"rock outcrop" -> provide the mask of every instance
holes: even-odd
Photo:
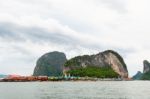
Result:
[[[143,73],[139,71],[131,78],[134,80],[140,80],[143,74]]]
[[[150,63],[146,60],[144,60],[143,65],[144,65],[143,72],[144,73],[150,72]]]
[[[150,63],[146,60],[144,60],[143,65],[144,65],[143,72],[142,77],[141,75],[141,80],[150,80]]]
[[[69,60],[65,63],[64,71],[72,70],[75,69],[80,68],[84,68],[89,66],[100,67],[110,67],[123,78],[127,78],[128,76],[128,71],[125,63],[122,57],[116,52],[111,50],[107,50],[107,51],[102,52],[95,55],[90,55],[78,56]]]
[[[36,67],[35,67],[33,75],[36,76],[58,76],[62,75],[63,71],[63,66],[66,61],[67,60],[65,55],[64,53],[55,51],[56,52],[53,52],[47,53],[40,57],[37,62],[36,65]]]

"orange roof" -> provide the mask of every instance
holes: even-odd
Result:
[[[20,75],[8,75],[8,77],[20,77]]]

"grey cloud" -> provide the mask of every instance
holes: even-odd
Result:
[[[72,43],[70,44],[74,43],[74,44],[78,42],[76,39],[70,36],[62,34],[63,33],[52,33],[41,28],[37,27],[27,27],[19,26],[15,24],[9,23],[0,23],[0,38],[7,40],[22,41],[29,40],[34,42],[37,43],[50,42],[58,44],[68,44]]]
[[[100,51],[108,49],[108,47],[106,44],[105,46],[102,44],[97,44],[82,42],[77,38],[70,35],[66,35],[62,33],[57,33],[59,32],[53,33],[51,32],[39,27],[27,27],[19,26],[15,24],[9,23],[0,23],[0,38],[4,39],[5,40],[14,40],[14,42],[23,42],[27,40],[29,40],[34,43],[38,43],[41,44],[47,42],[48,44],[48,42],[59,45],[64,45],[62,46],[67,47],[66,50],[76,50],[80,51],[80,48],[84,48],[92,51]],[[29,52],[23,48],[22,48],[19,46],[13,46],[14,49],[16,49],[22,53],[30,55],[29,54],[31,53]],[[111,48],[124,54],[125,57],[126,53],[130,53],[128,52],[131,51],[131,49],[119,49],[112,47]]]
[[[25,42],[26,40],[30,40],[31,42],[36,43],[41,45],[45,43],[51,43],[55,44],[59,46],[60,45],[64,47],[67,51],[70,50],[75,50],[79,52],[80,52],[81,49],[79,48],[84,48],[92,50],[102,49],[100,45],[93,44],[89,44],[84,42],[81,42],[78,38],[74,37],[70,34],[68,35],[64,35],[66,34],[56,32],[54,33],[51,32],[39,27],[27,27],[19,26],[15,24],[9,23],[0,23],[0,38],[6,41],[10,41],[10,40],[17,43],[20,42]],[[13,50],[14,49],[21,52],[19,53],[28,54],[32,54],[26,50],[23,48],[22,48],[16,44],[16,46],[13,46]]]
[[[1,21],[0,26],[0,38],[11,40],[23,40],[23,38],[21,38],[17,30],[16,29],[16,25],[15,25],[8,23],[2,23]]]
[[[103,48],[103,46],[95,44],[90,44],[83,42],[82,42],[77,38],[72,36],[71,34],[67,35],[63,34],[60,30],[60,33],[57,32],[53,33],[42,28],[38,27],[27,27],[19,26],[15,24],[9,23],[0,23],[0,38],[1,38],[8,41],[11,40],[13,40],[15,42],[23,42],[27,40],[30,40],[32,42],[41,44],[46,42],[55,43],[53,44],[63,45],[63,46],[68,48],[69,49],[71,48],[72,50],[77,49],[79,49],[76,47],[87,48],[85,49],[95,50],[99,50]]]
[[[65,35],[62,33],[52,33],[44,29],[37,27],[27,27],[19,26],[15,24],[9,23],[0,23],[0,38],[2,38],[9,41],[10,39],[13,40],[15,41],[13,42],[25,42],[23,41],[29,40],[34,43],[40,43],[40,44],[42,43],[49,42],[60,45],[67,46],[69,50],[70,49],[75,50],[73,49],[78,49],[77,47],[85,48],[91,50],[99,50],[99,51],[107,49],[107,46],[103,46],[102,44],[89,44],[84,42],[80,42],[79,39],[76,38],[70,35]],[[15,49],[20,49],[21,52],[29,54],[27,51],[22,48],[15,46]],[[125,53],[128,51],[125,49],[120,49],[112,48],[115,49],[121,52],[121,53]]]

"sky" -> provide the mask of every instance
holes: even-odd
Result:
[[[0,0],[0,74],[11,74],[28,75],[32,75],[37,59],[42,55],[48,52],[57,51],[64,52],[68,59],[78,55],[91,54],[96,54],[105,50],[111,49],[119,53],[123,57],[128,69],[130,76],[134,75],[137,71],[143,71],[143,60],[150,60],[150,38],[150,9],[150,0]]]

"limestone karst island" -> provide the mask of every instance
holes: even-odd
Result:
[[[106,81],[104,80],[111,81],[134,80],[150,80],[150,63],[146,60],[143,62],[144,66],[143,73],[139,71],[138,71],[136,75],[135,75],[131,78],[128,77],[128,70],[126,64],[121,56],[116,52],[112,50],[106,50],[106,51],[98,53],[93,55],[89,55],[77,56],[67,60],[65,53],[56,51],[47,53],[43,55],[38,59],[32,76],[9,75],[0,75],[0,81],[5,82],[17,82],[22,81],[20,82],[29,81]]]

